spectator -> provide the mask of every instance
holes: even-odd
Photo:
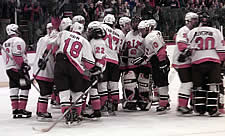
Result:
[[[103,19],[105,15],[105,13],[104,8],[102,4],[103,4],[102,1],[98,1],[96,4],[96,6],[95,15],[96,15],[95,18],[96,16],[95,20],[102,21],[103,21]]]

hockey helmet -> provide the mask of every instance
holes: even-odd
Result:
[[[103,21],[104,23],[112,25],[114,24],[116,20],[114,16],[115,15],[109,14],[108,14],[104,17]]]
[[[83,16],[79,15],[75,16],[74,16],[72,20],[72,24],[75,24],[73,23],[78,22],[84,25],[85,23],[85,18]]]
[[[156,29],[157,25],[157,23],[154,19],[150,19],[149,21],[148,19],[149,28],[150,26],[151,30]]]
[[[211,26],[212,24],[211,23],[211,19],[208,13],[206,12],[202,12],[201,14],[200,12],[199,18],[200,24],[201,22],[203,26]]]
[[[63,18],[60,24],[59,29],[61,31],[65,30],[66,29],[70,26],[72,25],[72,21],[68,16],[67,18]]]
[[[77,33],[82,34],[84,30],[84,25],[78,22],[75,22],[71,27],[71,31],[74,32],[79,32]]]
[[[134,31],[137,31],[138,29],[138,25],[141,21],[142,20],[141,17],[137,16],[134,16],[131,20],[131,26]]]
[[[198,14],[197,14],[193,12],[188,12],[185,16],[185,24],[189,24],[187,23],[191,22],[192,19],[198,19]]]
[[[119,20],[119,25],[122,26],[123,26],[127,23],[131,22],[131,19],[128,17],[121,17]]]
[[[12,35],[16,34],[20,34],[18,25],[14,24],[9,24],[8,26],[7,24],[6,31],[9,36]]]

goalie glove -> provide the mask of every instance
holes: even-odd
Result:
[[[187,48],[186,49],[182,51],[182,52],[179,56],[178,58],[178,62],[184,63],[183,62],[187,61],[188,57],[191,56],[191,50]]]
[[[133,60],[132,63],[135,65],[139,65],[144,62],[147,58],[147,56],[142,56],[140,57],[139,57]]]

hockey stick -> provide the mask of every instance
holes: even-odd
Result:
[[[35,131],[44,132],[49,132],[53,127],[54,129],[55,125],[59,123],[64,117],[72,108],[79,100],[83,98],[83,96],[87,94],[90,89],[99,81],[95,80],[84,92],[85,93],[82,93],[78,99],[65,111],[62,115],[60,115],[58,119],[52,123],[49,127],[40,129],[37,129],[33,127],[31,128]]]
[[[33,83],[27,75],[24,75],[25,79],[29,81],[35,88],[38,92],[40,92],[39,88]],[[14,61],[15,60],[11,57],[13,56],[10,56],[10,55],[5,49],[2,44],[1,46],[0,44],[0,47],[6,54],[10,59]],[[17,62],[16,65],[18,66]]]

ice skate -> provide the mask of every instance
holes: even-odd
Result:
[[[23,109],[19,109],[21,110],[18,110],[18,118],[30,118],[32,116],[32,112],[27,111]]]
[[[13,117],[14,119],[19,118],[19,110],[18,109],[14,109],[12,113],[13,115]]]
[[[43,122],[47,122],[52,121],[52,117],[51,113],[47,113],[49,112],[45,113],[37,112],[37,120]]]
[[[192,110],[187,107],[180,107],[180,105],[177,109],[178,116],[192,116],[193,115],[192,112],[193,114]]]

